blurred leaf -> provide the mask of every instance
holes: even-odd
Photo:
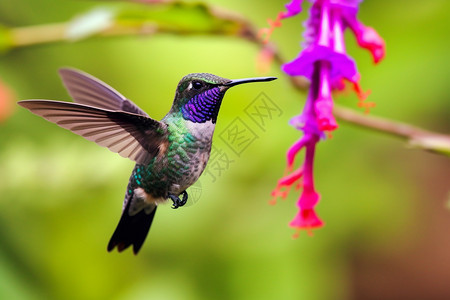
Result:
[[[204,34],[209,33],[228,35],[234,35],[242,31],[243,24],[230,15],[221,15],[222,12],[214,11],[204,3],[193,3],[175,2],[168,5],[148,6],[140,6],[135,9],[131,9],[127,8],[122,10],[117,17],[119,24],[129,26],[154,26],[159,32],[175,32],[183,34],[202,33]]]
[[[70,23],[66,31],[66,38],[70,40],[74,41],[88,37],[101,32],[113,25],[115,13],[112,9],[110,9],[103,7],[98,7],[93,9],[86,13],[76,17]]]

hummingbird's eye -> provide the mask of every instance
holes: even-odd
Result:
[[[192,83],[192,87],[197,90],[201,89],[203,85],[200,81],[193,81]]]

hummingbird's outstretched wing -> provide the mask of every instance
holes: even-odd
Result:
[[[148,116],[146,113],[130,100],[129,100],[113,88],[95,77],[79,70],[68,68],[62,68],[58,71],[64,84],[64,85],[75,102],[91,106],[115,111],[119,110],[141,115]]]
[[[82,104],[67,102],[47,100],[24,100],[17,103],[28,109],[35,114],[40,116],[48,120],[85,138],[111,150],[140,164],[148,164],[152,158],[159,154],[160,147],[168,143],[167,136],[167,125],[161,122],[154,120],[149,117],[122,111],[116,111],[98,108]]]

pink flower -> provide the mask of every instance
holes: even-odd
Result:
[[[304,132],[302,138],[292,145],[287,152],[287,175],[279,180],[277,186],[272,192],[272,197],[271,204],[275,204],[278,197],[285,198],[293,185],[297,182],[297,188],[303,188],[301,195],[297,203],[299,210],[298,214],[290,224],[290,226],[298,230],[305,229],[309,231],[314,228],[324,225],[315,212],[315,207],[320,198],[314,187],[313,168],[315,149],[317,143],[323,135],[317,120],[316,106],[316,97],[319,87],[316,81],[312,81],[310,91],[303,111],[301,115],[293,118],[290,124]],[[292,172],[296,155],[303,149],[305,150],[305,159],[301,167]],[[314,73],[313,78],[317,77],[317,73],[321,70],[317,67]]]
[[[300,13],[302,9],[301,5],[302,5],[303,0],[292,0],[292,1],[286,4],[285,6],[287,10],[287,12],[283,12],[282,17],[282,18],[286,18],[294,16]]]
[[[312,236],[312,229],[316,229],[322,227],[324,224],[318,217],[314,209],[300,209],[299,213],[296,216],[289,224],[292,228],[297,228],[297,232],[292,236],[296,239],[299,235],[300,230],[306,230],[308,234],[308,235]]]
[[[320,140],[326,138],[324,132],[336,130],[338,125],[333,115],[334,102],[332,96],[332,89],[343,89],[345,81],[350,82],[360,99],[359,106],[367,110],[375,105],[364,101],[369,94],[363,91],[359,83],[361,77],[357,70],[354,60],[347,54],[343,36],[344,32],[347,27],[353,31],[360,46],[370,51],[376,63],[380,61],[385,55],[385,44],[374,29],[365,26],[356,18],[361,0],[309,0],[312,4],[307,21],[305,23],[304,48],[296,58],[290,62],[283,65],[282,70],[290,76],[304,76],[311,81],[308,96],[302,113],[290,120],[290,124],[299,130],[303,131],[303,136],[287,150],[287,165],[285,176],[280,179],[276,187],[272,192],[271,204],[275,204],[278,197],[285,199],[293,186],[302,191],[297,203],[299,211],[289,225],[298,231],[304,229],[311,233],[311,230],[324,225],[315,210],[320,198],[314,187],[313,166],[316,145]],[[302,0],[293,0],[286,5],[287,12],[281,12],[275,21],[271,21],[270,35],[275,27],[280,27],[282,19],[294,16],[301,12]],[[294,168],[296,156],[302,149],[305,153],[305,159],[298,169]]]

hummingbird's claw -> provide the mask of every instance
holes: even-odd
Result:
[[[181,192],[182,198],[181,200],[179,197],[172,194],[169,194],[169,198],[173,201],[173,205],[172,207],[173,209],[177,209],[177,208],[185,205],[188,199],[188,195],[186,191]]]
[[[188,197],[188,193],[185,191],[184,191],[181,193],[183,198],[182,197],[181,205],[179,206],[183,206],[187,203]]]

